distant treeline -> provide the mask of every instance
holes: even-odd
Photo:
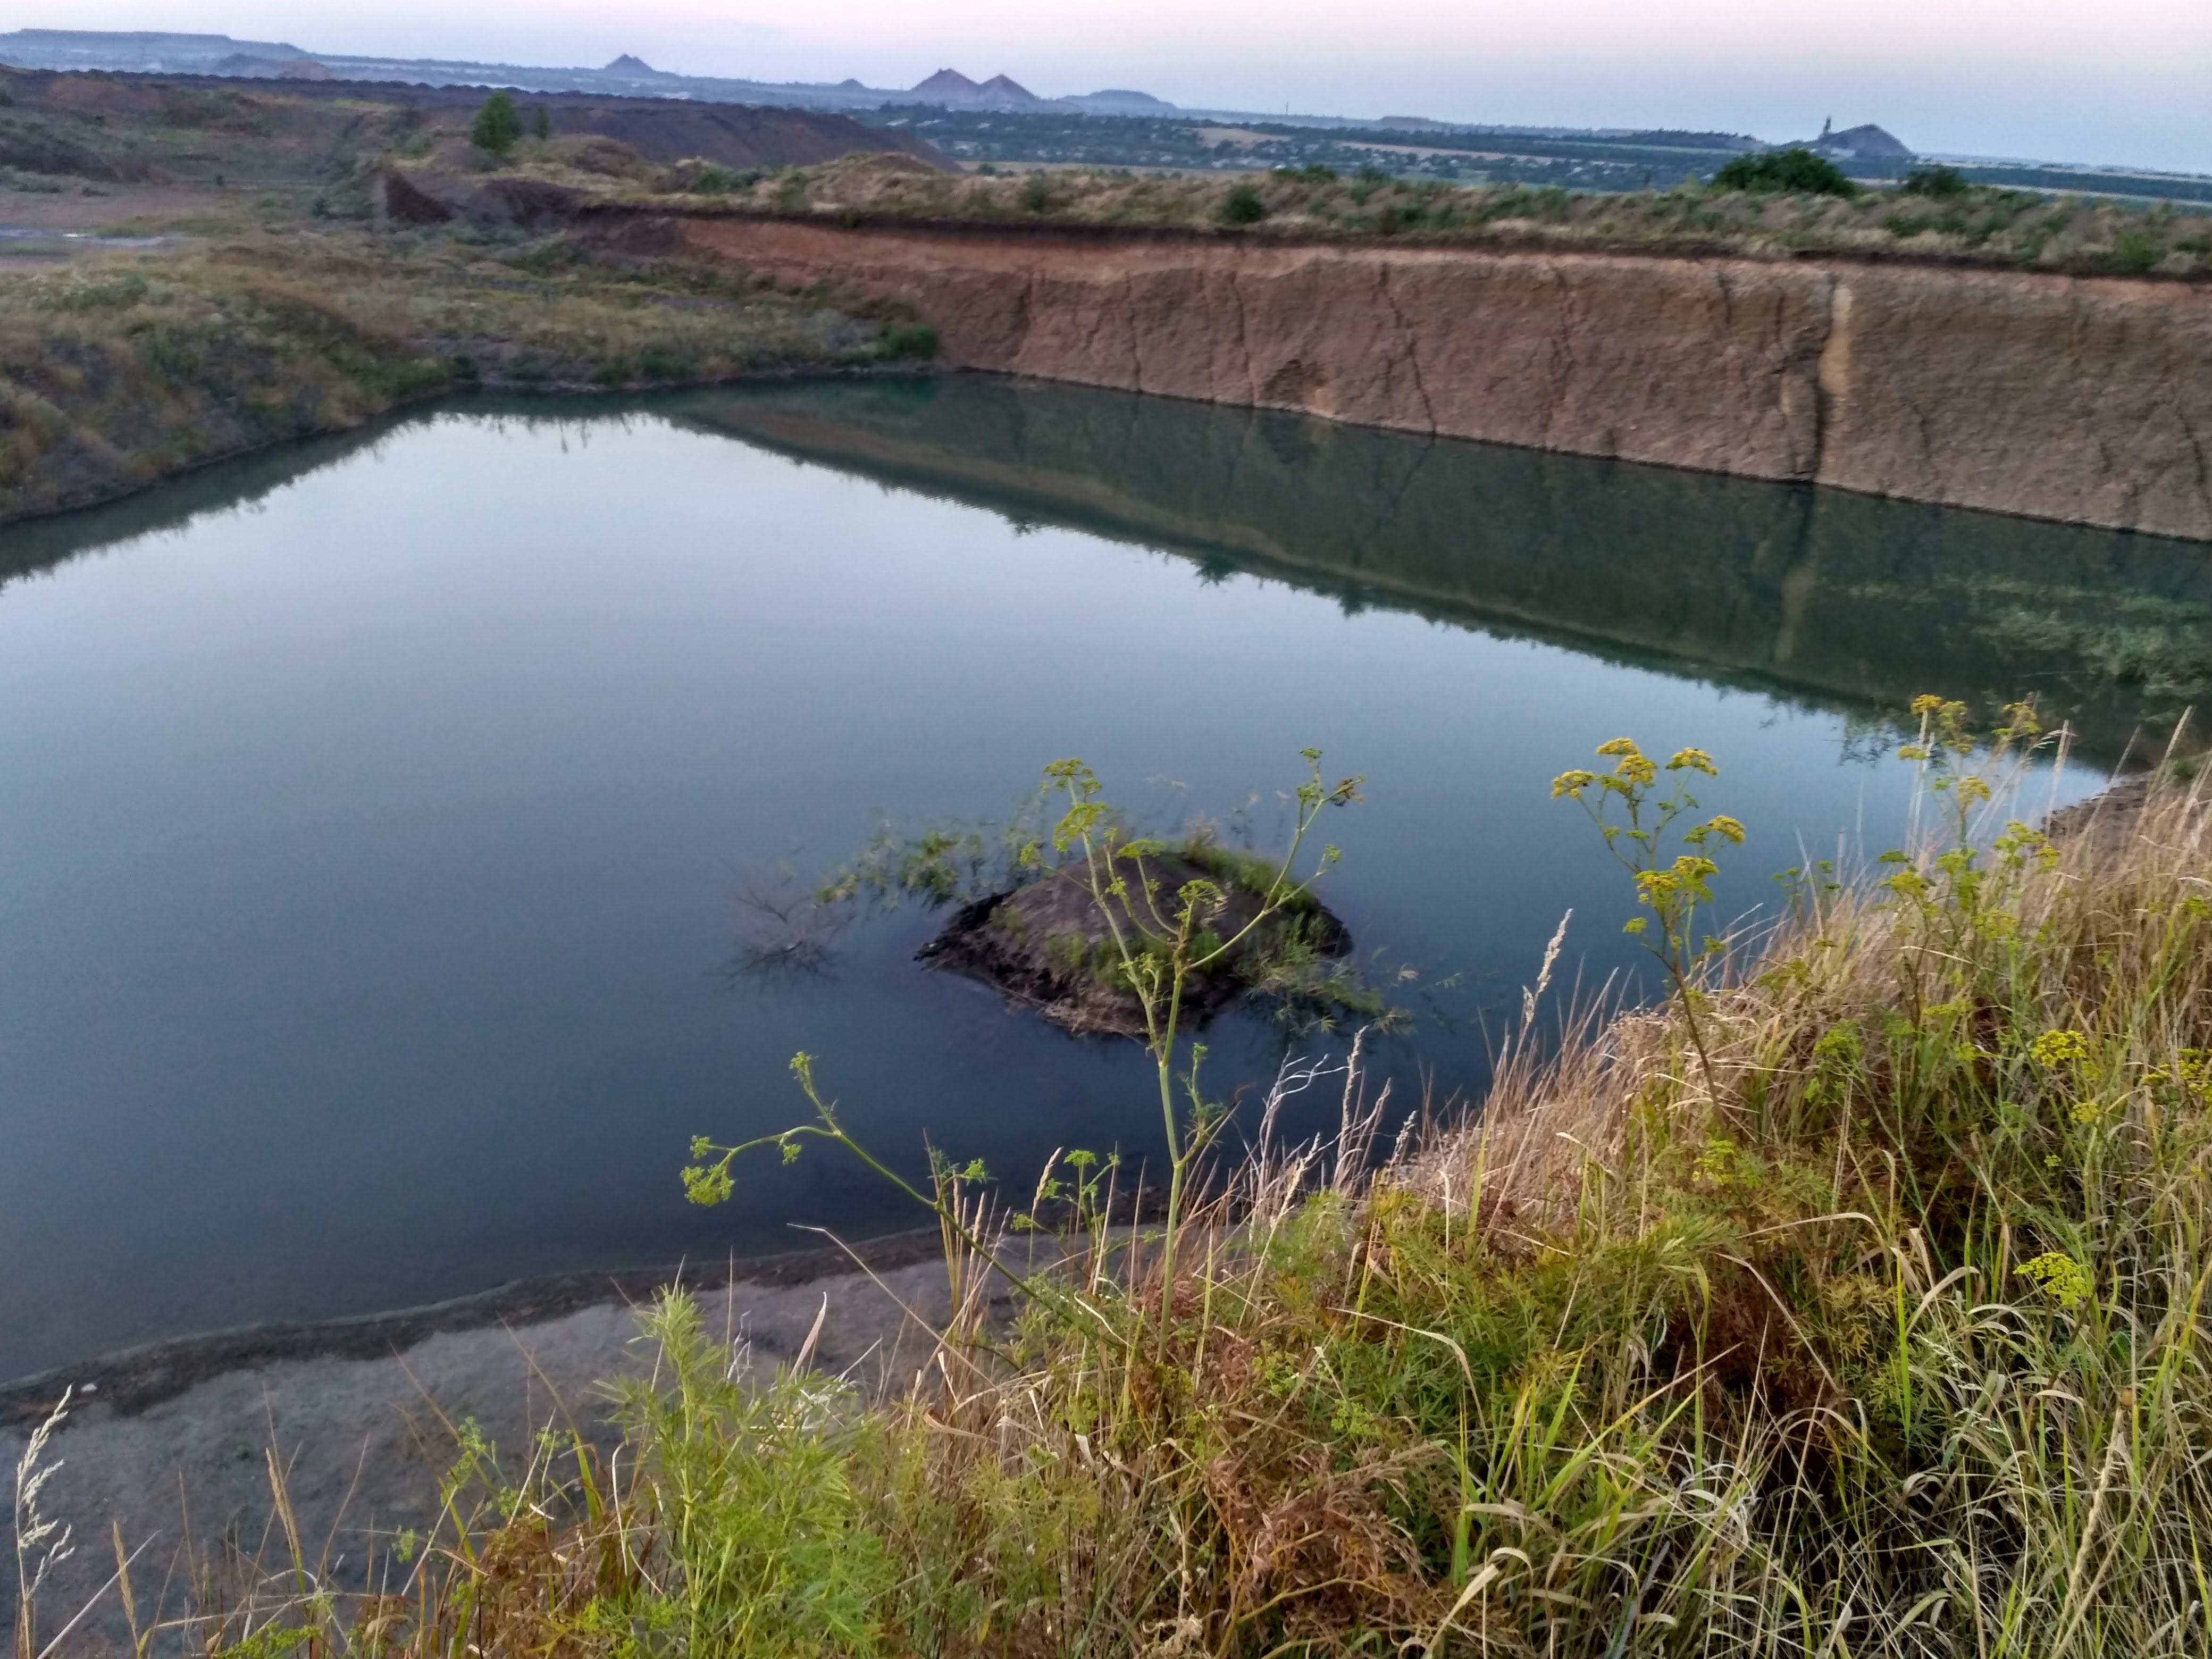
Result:
[[[1316,127],[1279,121],[1235,122],[1201,116],[1114,116],[995,110],[958,110],[931,106],[887,106],[855,115],[864,122],[920,136],[961,162],[1242,172],[1275,167],[1328,167],[1347,173],[1370,167],[1395,176],[1607,191],[1668,187],[1689,179],[1705,184],[1733,157],[1764,148],[1756,138],[1727,132],[1655,130],[1611,135],[1552,136],[1485,128],[1372,126]],[[1966,165],[1960,169],[1972,184],[2062,194],[2111,195],[2212,204],[2212,179],[2029,166]],[[1869,182],[1901,181],[1914,163],[1909,159],[1837,157],[1850,177]]]
[[[2212,178],[2023,166],[1958,164],[1958,169],[1972,184],[2048,192],[2125,196],[2212,205]]]

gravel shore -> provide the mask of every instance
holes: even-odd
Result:
[[[611,1440],[599,1384],[651,1365],[652,1345],[638,1341],[638,1305],[677,1273],[579,1275],[511,1286],[480,1297],[374,1318],[258,1328],[155,1346],[0,1388],[0,1456],[12,1473],[35,1425],[68,1387],[76,1389],[70,1413],[49,1445],[46,1462],[60,1465],[42,1496],[45,1512],[73,1526],[79,1547],[39,1598],[43,1639],[98,1597],[66,1651],[130,1650],[119,1597],[100,1590],[114,1571],[112,1535],[143,1551],[131,1569],[142,1620],[184,1613],[192,1565],[229,1549],[275,1562],[288,1557],[272,1506],[271,1462],[282,1468],[307,1556],[326,1561],[340,1583],[352,1582],[379,1538],[406,1527],[427,1533],[436,1514],[438,1477],[453,1460],[453,1425],[471,1419],[507,1460],[525,1453],[538,1430],[572,1423],[604,1443]],[[750,1345],[757,1364],[789,1363],[821,1316],[814,1364],[871,1391],[905,1380],[927,1356],[948,1305],[945,1273],[934,1231],[843,1251],[817,1251],[679,1275],[699,1297],[713,1328]]]

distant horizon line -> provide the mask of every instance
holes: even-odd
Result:
[[[1449,119],[1403,113],[1361,116],[1311,111],[1241,109],[1213,105],[1182,105],[1134,88],[1115,88],[1048,96],[1035,93],[1003,70],[980,82],[955,68],[939,68],[909,88],[872,86],[851,76],[841,80],[767,80],[753,76],[665,70],[649,64],[639,54],[623,52],[605,65],[537,64],[493,58],[411,57],[386,53],[316,52],[286,41],[253,40],[211,31],[80,29],[25,26],[0,34],[0,42],[32,38],[206,43],[241,49],[274,50],[319,65],[345,64],[618,76],[817,93],[843,99],[909,97],[948,74],[979,89],[1002,82],[1041,106],[1062,106],[1080,115],[1115,112],[1081,107],[1099,100],[1144,100],[1165,116],[1257,118],[1304,125],[1378,127],[1395,121],[1419,121],[1448,130],[1547,137],[1618,137],[1646,132],[1723,132],[1721,128],[1586,125]],[[2212,177],[2212,173],[2118,161],[2093,161],[1933,149],[1914,155],[1928,161],[2194,179]],[[221,75],[211,69],[131,70],[86,64],[81,70],[109,69],[111,72]],[[1751,133],[1726,133],[1772,147],[1809,140],[1771,141]],[[70,72],[68,65],[7,65]],[[1010,102],[997,107],[1020,113],[1024,106]],[[1139,106],[1122,112],[1132,116],[1144,112]],[[516,86],[514,91],[548,90]]]

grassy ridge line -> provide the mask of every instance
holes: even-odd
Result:
[[[978,177],[935,173],[901,158],[853,157],[775,173],[693,169],[680,196],[629,194],[633,203],[714,200],[745,210],[849,219],[854,216],[983,225],[1224,230],[1296,240],[1391,238],[1427,244],[1788,257],[1816,253],[2082,274],[2201,278],[2212,272],[2212,215],[1975,185],[1938,198],[1873,190],[1853,198],[1691,186],[1626,193],[1571,193],[1565,189],[1415,182],[1366,174],[1346,178],[1320,169],[1200,179],[1090,169]]]
[[[752,288],[737,278],[594,261],[559,240],[500,245],[428,233],[380,237],[343,228],[160,257],[126,257],[0,280],[0,521],[109,500],[196,467],[286,440],[349,429],[410,401],[480,386],[578,392],[713,383],[759,375],[860,368],[914,355],[929,343],[879,316]]]
[[[680,1297],[650,1321],[665,1359],[658,1385],[628,1391],[619,1468],[562,1435],[509,1462],[460,1432],[447,1528],[401,1550],[380,1596],[301,1594],[298,1566],[237,1560],[200,1629],[216,1652],[807,1655],[1535,1655],[2187,1656],[2212,1648],[2212,1358],[2203,1338],[2212,1267],[2212,794],[2196,783],[2160,784],[2061,840],[1990,823],[1939,708],[1920,753],[1952,831],[1853,888],[1806,872],[1795,917],[1735,979],[1665,1008],[1576,1026],[1548,1056],[1517,1033],[1483,1117],[1362,1172],[1375,1118],[1353,1064],[1338,1148],[1262,1146],[1189,1228],[1165,1280],[1158,1248],[1120,1255],[1103,1226],[1109,1171],[1072,1158],[1053,1175],[1073,1230],[1096,1245],[1075,1291],[1042,1300],[1010,1335],[981,1317],[990,1281],[964,1248],[950,1252],[958,1319],[911,1395],[871,1404],[803,1368],[749,1379]],[[979,1213],[948,1173],[939,1193],[965,1217]]]

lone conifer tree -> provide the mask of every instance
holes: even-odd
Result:
[[[551,131],[549,112],[543,104],[532,106],[532,137],[542,142],[550,137]]]
[[[521,136],[521,124],[511,96],[502,90],[492,93],[476,116],[471,132],[471,142],[480,148],[495,155],[505,155]]]

